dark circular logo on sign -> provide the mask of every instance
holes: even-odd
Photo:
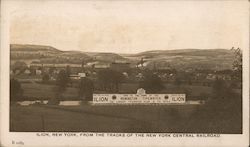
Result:
[[[167,95],[166,94],[164,98],[167,99],[170,97]]]
[[[114,101],[116,99],[116,95],[113,95],[112,98]]]

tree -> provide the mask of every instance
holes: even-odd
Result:
[[[231,89],[230,85],[228,85],[226,81],[217,78],[214,82],[212,86],[212,94],[211,96],[205,104],[205,106],[203,111],[207,113],[205,114],[210,116],[208,117],[213,117],[217,119],[226,118],[233,120],[237,119],[237,121],[240,121],[241,119],[242,111],[242,94],[238,93]]]
[[[55,67],[50,67],[49,69],[49,73],[50,75],[54,73],[55,69]]]
[[[231,49],[234,53],[234,58],[232,67],[233,69],[233,78],[240,81],[242,80],[242,50],[239,48],[235,49],[233,48]]]
[[[57,87],[56,91],[57,91],[56,95],[57,93],[57,97],[60,97],[61,95],[65,90],[67,86],[69,79],[69,77],[67,75],[65,70],[60,70],[59,74],[58,75],[56,81]]]
[[[186,84],[192,85],[193,76],[192,73],[186,72],[178,72],[176,75],[176,77],[174,83],[176,86],[180,86],[180,85],[184,83],[182,82],[188,83]]]
[[[21,88],[21,84],[15,79],[11,79],[10,82],[10,99],[11,101],[15,101],[20,100],[18,99],[22,96],[23,92],[23,89]]]
[[[60,70],[60,71],[57,77],[56,82],[58,86],[58,87],[60,90],[60,92],[64,91],[66,89],[69,79],[69,78],[65,70]]]
[[[119,90],[119,85],[120,85],[123,80],[124,82],[125,77],[124,76],[121,72],[116,71],[112,71],[112,77],[111,81],[113,85],[115,93],[116,92],[120,91]]]
[[[66,89],[68,82],[69,77],[67,75],[65,70],[60,70],[59,74],[57,75],[56,84],[57,85],[54,90],[56,91],[55,93],[55,97],[49,100],[48,104],[53,104],[51,105],[59,104],[60,99],[58,98],[61,98],[62,94]]]
[[[213,97],[217,99],[217,100],[223,98],[227,92],[227,88],[226,84],[224,80],[220,79],[217,78],[214,82],[212,86],[212,91],[214,96]]]
[[[123,81],[125,79],[124,75],[120,72],[108,69],[103,70],[99,71],[97,76],[98,78],[98,80],[100,84],[104,90],[108,90],[118,92],[119,90],[119,86]]]
[[[92,101],[93,99],[93,94],[94,86],[93,82],[89,79],[85,77],[83,79],[82,77],[79,85],[79,96],[81,100],[82,98],[87,101]]]
[[[44,74],[42,78],[42,81],[45,83],[47,83],[49,80],[50,79],[49,74]]]
[[[181,79],[178,77],[176,77],[174,83],[176,86],[180,86],[182,83]]]
[[[159,78],[157,74],[147,73],[146,72],[144,80],[140,83],[140,87],[145,89],[147,92],[151,93],[155,93],[161,91],[164,87],[163,83],[160,77]]]
[[[99,84],[103,90],[106,90],[111,87],[110,84],[110,77],[111,73],[110,70],[105,69],[100,71],[99,71],[97,75],[97,77]]]
[[[71,69],[69,65],[67,65],[66,68],[66,73],[68,77],[71,73]]]
[[[70,77],[71,73],[71,69],[69,65],[67,65],[66,68],[66,73],[67,77]],[[73,83],[72,82],[70,78],[68,78],[68,84],[69,82],[71,87]]]
[[[22,61],[16,61],[13,65],[13,67],[12,67],[15,73],[16,70],[20,70],[21,73],[25,71],[25,69],[29,68],[28,67],[26,63]]]
[[[214,106],[217,109],[227,109],[225,108],[231,109],[228,107],[233,107],[233,105],[238,105],[239,108],[242,105],[237,103],[240,102],[237,100],[241,100],[241,97],[237,96],[240,95],[234,92],[236,91],[233,91],[229,83],[228,84],[225,80],[219,79],[217,78],[214,82],[212,86],[212,95],[207,104],[213,108]],[[237,98],[238,97],[240,98]]]

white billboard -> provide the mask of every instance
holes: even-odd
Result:
[[[158,103],[156,104],[173,103],[185,103],[186,99],[186,95],[184,94],[141,94],[143,95],[137,94],[93,94],[93,104],[115,104],[113,103],[120,104],[130,104],[128,103],[137,104],[147,104],[151,103],[153,104]]]

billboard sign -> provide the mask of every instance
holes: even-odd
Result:
[[[178,103],[185,103],[186,99],[186,95],[184,94],[93,94],[93,104],[133,104],[150,104],[150,103],[154,104],[171,103],[169,104]]]

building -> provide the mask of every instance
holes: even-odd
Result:
[[[212,74],[208,74],[206,77],[207,80],[215,80],[216,79],[216,75]]]
[[[99,71],[98,70],[106,69],[110,68],[110,64],[102,63],[96,63],[98,64],[93,64],[92,68],[93,67],[95,70]]]
[[[35,70],[35,74],[37,75],[41,75],[42,74],[42,70],[37,70],[39,69]]]
[[[30,64],[30,69],[36,70],[38,69],[43,71],[44,72],[48,73],[53,70],[58,70],[65,69],[69,67],[71,72],[73,73],[77,73],[82,72],[83,68],[84,68],[82,64],[76,64],[68,63],[70,64],[62,63],[55,63],[57,64],[51,63],[44,63],[34,62]]]
[[[31,71],[28,69],[27,68],[24,72],[24,74],[31,74]]]
[[[69,76],[70,79],[75,80],[80,80],[81,78],[79,74],[73,74]]]

